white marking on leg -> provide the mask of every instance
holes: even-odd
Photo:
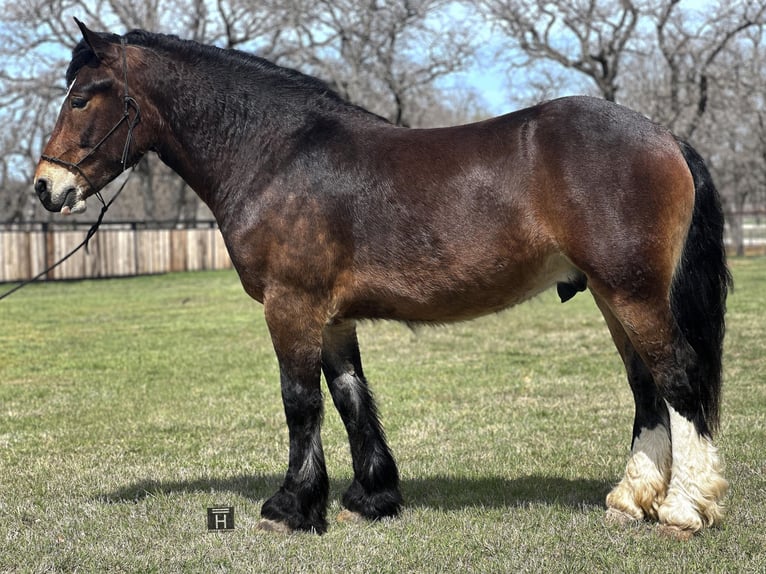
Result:
[[[352,372],[343,373],[337,377],[334,383],[337,389],[345,395],[349,399],[348,403],[353,409],[353,417],[355,421],[358,418],[361,405],[361,399],[362,387],[361,382],[357,376]]]
[[[664,500],[670,476],[671,460],[671,446],[668,431],[664,426],[659,425],[653,429],[643,428],[634,441],[630,458],[626,466],[625,475],[618,485],[607,496],[607,508],[639,521],[645,517],[656,519],[658,510]]]
[[[672,468],[670,484],[666,498],[659,510],[659,518],[662,523],[681,529],[695,532],[706,526],[711,526],[721,521],[723,514],[721,500],[728,490],[728,482],[723,478],[721,462],[716,448],[708,437],[699,435],[693,423],[681,415],[668,405],[670,417],[672,450]]]
[[[321,465],[324,459],[321,441],[321,432],[318,426],[312,436],[309,451],[300,468],[297,477],[300,482],[310,482],[316,475],[317,467]]]

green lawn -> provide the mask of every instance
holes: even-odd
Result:
[[[255,530],[262,502],[279,486],[287,459],[287,433],[280,399],[277,368],[259,304],[250,301],[231,272],[195,273],[115,280],[33,285],[0,303],[0,572],[766,572],[766,325],[766,259],[733,260],[736,289],[730,299],[721,448],[731,484],[727,522],[684,543],[662,537],[650,523],[624,528],[604,523],[604,497],[623,470],[629,448],[633,410],[622,367],[593,301],[586,293],[561,306],[552,291],[514,310],[470,323],[415,330],[389,323],[364,324],[360,332],[363,357],[401,473],[406,507],[401,518],[373,524],[337,524],[338,499],[351,478],[350,458],[342,426],[328,398],[323,437],[331,484],[330,531],[325,535],[269,535]],[[236,507],[236,531],[207,533],[205,507],[222,504]]]

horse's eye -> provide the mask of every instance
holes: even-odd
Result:
[[[87,98],[77,97],[74,96],[70,98],[70,104],[73,109],[81,109],[86,107],[88,102]]]

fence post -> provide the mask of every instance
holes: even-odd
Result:
[[[42,230],[44,237],[44,243],[45,247],[44,252],[44,269],[48,269],[52,263],[55,257],[55,243],[54,234],[48,222],[42,222]],[[53,278],[53,270],[46,272],[45,279],[48,280]]]
[[[140,263],[139,246],[138,237],[137,222],[131,222],[130,227],[130,231],[132,234],[132,240],[134,252],[133,263],[133,271],[134,275],[139,275]]]

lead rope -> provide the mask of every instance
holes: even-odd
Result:
[[[104,201],[100,194],[96,194],[103,205],[97,220],[89,229],[84,240],[62,258],[32,278],[24,281],[0,295],[0,300],[4,299],[24,287],[34,282],[43,277],[70,258],[84,246],[88,253],[88,245],[90,240],[96,233],[100,226],[107,211],[112,204],[123,190],[133,172],[132,168],[128,175],[112,198],[107,202]]]

